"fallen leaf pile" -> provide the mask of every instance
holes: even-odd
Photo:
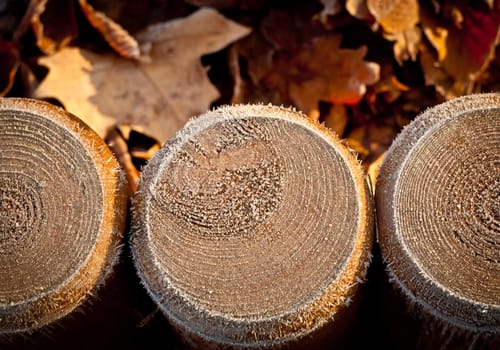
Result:
[[[136,36],[138,47],[146,47],[141,61],[139,55],[131,55],[118,44],[111,47],[120,47],[117,51],[127,57],[121,57],[112,53],[98,54],[82,48],[72,47],[63,49],[53,55],[39,59],[39,63],[49,69],[47,76],[35,90],[34,95],[39,98],[52,97],[59,99],[68,110],[80,116],[102,136],[116,123],[123,124],[140,125],[147,134],[164,141],[182,127],[188,119],[209,109],[211,104],[220,94],[210,82],[200,60],[202,55],[220,50],[232,42],[249,33],[249,29],[226,19],[216,11],[206,8],[200,10],[185,18],[152,25]]]
[[[325,0],[294,2],[268,2],[261,0],[174,0],[167,1],[53,0],[7,1],[0,11],[0,95],[41,98],[59,104],[85,121],[112,145],[119,154],[132,182],[137,178],[142,164],[189,119],[217,105],[231,103],[270,103],[291,105],[336,131],[357,154],[366,168],[383,154],[402,127],[427,107],[460,95],[499,89],[500,58],[497,53],[500,41],[500,0]]]

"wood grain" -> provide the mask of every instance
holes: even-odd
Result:
[[[450,345],[454,337],[464,337],[460,345],[480,348],[494,339],[500,345],[500,166],[500,94],[482,94],[459,98],[437,106],[424,112],[401,133],[390,148],[381,167],[377,182],[376,201],[380,244],[390,282],[406,299],[409,312],[423,320],[434,335],[430,336],[422,329],[422,337],[433,343],[433,348]]]
[[[134,200],[132,250],[137,270],[147,290],[167,317],[191,346],[225,348],[252,347],[261,348],[296,345],[316,332],[333,325],[355,296],[369,265],[373,234],[371,201],[364,176],[356,159],[332,132],[292,110],[272,106],[240,105],[217,109],[193,120],[164,145],[143,170]]]
[[[56,107],[44,102],[26,99],[0,99],[0,333],[12,333],[33,330],[55,321],[71,312],[103,284],[117,258],[125,222],[127,206],[127,186],[118,164],[110,150],[97,134],[77,118]]]

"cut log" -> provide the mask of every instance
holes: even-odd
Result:
[[[427,110],[406,127],[390,148],[381,166],[376,188],[376,205],[381,251],[386,264],[389,281],[405,302],[406,311],[420,323],[418,347],[443,349],[474,348],[500,348],[500,94],[478,94],[455,99]]]
[[[118,163],[102,139],[80,120],[61,109],[44,102],[27,99],[5,99],[0,99],[0,334],[13,334],[37,330],[62,318],[80,305],[103,284],[117,259],[126,217],[128,189]]]
[[[349,317],[351,300],[357,296],[359,283],[363,281],[370,261],[373,236],[372,204],[365,177],[357,160],[332,132],[295,111],[280,107],[257,105],[240,105],[216,109],[191,121],[162,147],[143,170],[133,202],[132,253],[138,273],[149,293],[189,346],[204,348],[216,348],[306,346],[317,334],[335,333]]]

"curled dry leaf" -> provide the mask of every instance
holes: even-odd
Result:
[[[320,0],[324,7],[320,14],[319,15],[321,22],[326,23],[327,21],[328,16],[332,16],[337,14],[342,11],[343,5],[343,1],[339,0]]]
[[[416,61],[418,56],[419,48],[422,38],[422,30],[417,26],[415,26],[400,32],[392,34],[385,34],[385,38],[389,40],[395,41],[393,48],[395,60],[401,65],[403,64],[403,61],[410,60]]]
[[[395,58],[400,65],[406,60],[411,59],[415,61],[417,59],[418,51],[422,36],[421,31],[416,25],[420,21],[418,0],[367,0],[367,7],[384,30],[384,37],[389,40],[395,42],[393,49]]]
[[[375,99],[372,103],[371,99],[366,99],[371,110],[374,114],[378,112],[381,107],[383,109],[396,101],[401,95],[403,91],[407,91],[411,88],[397,80],[392,62],[392,60],[386,60],[379,63],[381,68],[379,81],[373,86],[373,92],[375,95]],[[381,101],[382,106],[375,106],[376,101]]]
[[[367,174],[372,190],[375,190],[376,185],[376,181],[379,173],[380,167],[385,157],[386,153],[387,152],[384,152],[375,159],[368,167]]]
[[[378,22],[387,33],[397,33],[413,27],[419,22],[419,9],[418,0],[367,0],[367,5],[369,10]]]
[[[52,54],[56,52],[69,44],[72,40],[78,36],[79,31],[76,19],[75,7],[73,1],[61,0],[31,0],[28,11],[31,16],[31,23],[36,40],[37,45],[45,54]]]
[[[125,29],[101,12],[97,11],[85,0],[79,0],[80,7],[90,24],[97,30],[98,30],[106,41],[117,53],[126,58],[139,59],[140,55],[140,50],[139,45],[135,39]]]
[[[162,142],[169,138],[191,117],[206,111],[219,94],[207,77],[206,70],[201,64],[200,57],[205,54],[215,52],[249,33],[249,29],[225,18],[213,9],[201,9],[188,17],[154,25],[138,36],[138,40],[141,45],[149,45],[151,49],[149,53],[151,60],[148,64],[124,59],[111,54],[107,55],[99,55],[82,49],[72,48],[65,49],[52,56],[40,58],[39,63],[49,68],[48,75],[35,91],[35,97],[57,97],[69,111],[81,117],[103,137],[113,124],[135,124],[143,126],[145,132]]]
[[[357,18],[361,20],[365,20],[370,19],[371,15],[367,6],[366,0],[347,0],[345,5],[347,10],[352,16]]]
[[[106,142],[109,146],[115,155],[121,166],[125,174],[131,193],[135,193],[137,188],[138,180],[139,182],[140,173],[134,165],[128,147],[125,137],[121,134],[119,128],[113,128],[109,130],[107,135]]]
[[[10,42],[5,42],[0,40],[0,96],[5,96],[9,92],[12,87],[14,80],[16,74],[20,64],[20,56],[18,51],[16,47]]]
[[[363,61],[368,49],[364,46],[357,49],[340,49],[341,36],[326,36],[315,39],[311,48],[303,49],[295,58],[295,63],[299,70],[309,72],[304,75],[310,78],[292,81],[289,86],[289,94],[295,105],[307,113],[313,109],[317,109],[317,103],[321,100],[339,104],[346,104],[350,105],[357,104],[362,98],[366,90],[366,86],[377,82],[379,78],[380,66],[376,63]]]

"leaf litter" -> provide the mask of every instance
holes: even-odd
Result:
[[[488,0],[455,2],[448,0],[322,0],[303,2],[281,2],[218,0],[127,1],[115,2],[104,0],[31,0],[20,2],[8,2],[0,11],[0,90],[3,96],[35,97],[57,102],[71,112],[77,115],[108,140],[123,137],[120,152],[140,149],[129,160],[138,171],[151,154],[190,118],[220,104],[237,103],[274,103],[294,106],[337,132],[358,155],[366,169],[381,157],[401,128],[427,107],[459,95],[499,89],[500,1]],[[144,144],[146,139],[156,140],[150,152]],[[131,139],[125,129],[145,137]]]

